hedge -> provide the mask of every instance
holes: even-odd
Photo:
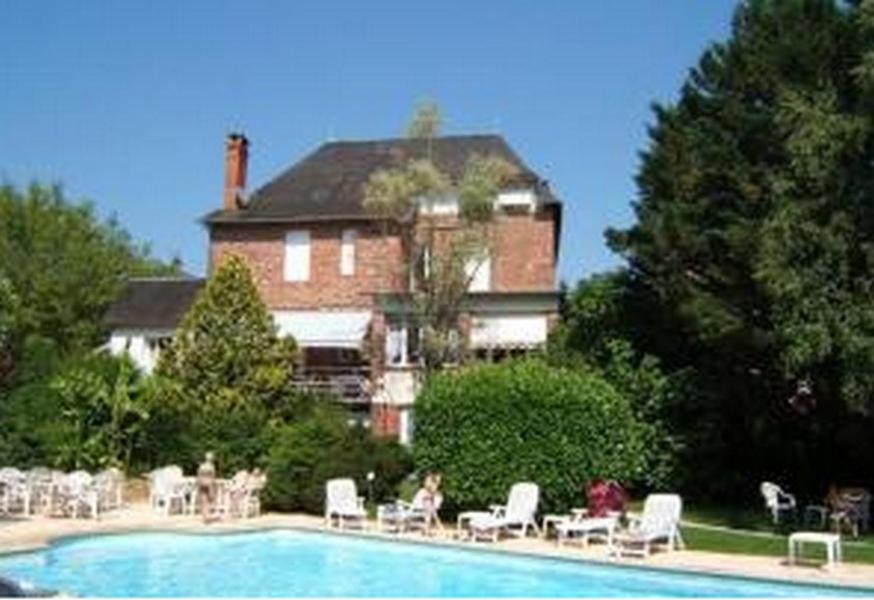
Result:
[[[641,424],[637,422],[629,402],[596,373],[551,367],[538,360],[524,360],[492,365],[485,364],[435,376],[426,385],[415,405],[415,461],[418,472],[437,471],[443,473],[443,485],[448,511],[486,507],[491,503],[505,501],[510,485],[518,481],[529,480],[541,485],[541,511],[564,511],[583,502],[582,487],[594,477],[616,478],[628,486],[642,480],[647,462]]]

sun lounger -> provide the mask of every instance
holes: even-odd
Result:
[[[496,542],[501,532],[522,537],[527,536],[529,529],[539,532],[535,519],[539,501],[539,488],[536,484],[527,482],[513,484],[506,505],[493,505],[490,513],[474,514],[467,524],[471,539],[490,539]]]

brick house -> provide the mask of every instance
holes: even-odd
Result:
[[[363,210],[364,186],[372,173],[428,155],[443,172],[457,178],[472,155],[500,156],[517,170],[515,176],[495,200],[491,253],[476,265],[458,331],[471,352],[490,359],[542,347],[559,308],[555,277],[562,209],[545,181],[525,165],[503,138],[493,135],[448,136],[427,141],[406,139],[326,143],[249,195],[245,195],[249,141],[234,133],[227,138],[224,193],[221,207],[201,219],[209,234],[209,273],[233,253],[245,258],[281,335],[293,335],[302,349],[295,375],[301,386],[332,391],[364,418],[369,418],[377,431],[410,439],[411,409],[417,388],[417,332],[412,329],[405,294],[409,291],[400,234]],[[191,290],[201,284],[187,280],[137,281],[132,282],[106,318],[113,331],[110,346],[115,352],[150,349],[146,366],[151,365],[193,296]],[[457,199],[450,197],[420,207],[420,219],[436,219],[450,240],[458,209]]]

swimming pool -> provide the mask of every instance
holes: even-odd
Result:
[[[82,537],[63,540],[44,550],[0,557],[0,574],[79,596],[147,597],[210,596],[317,596],[516,597],[523,596],[560,597],[577,596],[646,597],[839,596],[864,595],[851,589],[804,586],[745,579],[675,573],[645,569],[508,555],[500,553],[292,530],[272,530],[259,532],[207,535],[168,533],[149,533]]]

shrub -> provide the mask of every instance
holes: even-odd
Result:
[[[336,477],[353,477],[356,481],[360,494],[368,496],[367,472],[374,472],[375,478],[369,491],[373,501],[380,502],[394,497],[397,486],[411,470],[412,460],[407,450],[396,442],[377,438],[361,427],[349,427],[346,416],[340,408],[323,403],[317,406],[310,415],[295,423],[280,427],[273,439],[268,464],[267,504],[272,508],[291,511],[301,510],[312,513],[322,513],[324,505],[324,485],[327,480]]]
[[[530,480],[541,486],[541,510],[565,510],[580,503],[583,484],[595,477],[615,478],[628,485],[642,481],[647,461],[644,432],[628,401],[600,376],[590,372],[551,367],[536,359],[491,365],[477,365],[458,372],[437,375],[429,381],[415,405],[416,417],[415,461],[418,472],[433,470],[442,472],[448,510],[485,506],[505,499],[510,486],[517,481]]]

